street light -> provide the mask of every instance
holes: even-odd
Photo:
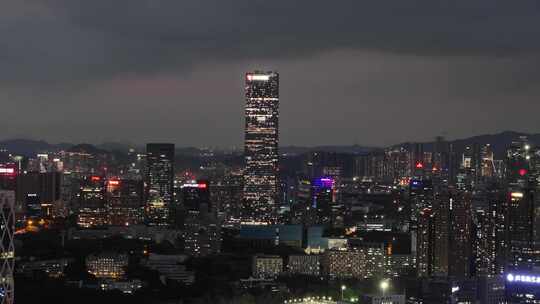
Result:
[[[344,291],[346,290],[346,286],[344,285],[342,285],[341,288],[341,298],[342,302],[344,298]]]
[[[386,290],[389,288],[389,282],[386,278],[386,280],[381,281],[379,286],[382,291],[383,298],[385,295]]]

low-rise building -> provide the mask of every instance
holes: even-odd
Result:
[[[255,278],[274,278],[280,275],[283,271],[283,258],[279,256],[271,255],[255,255],[253,258],[252,273]]]
[[[188,285],[194,283],[195,279],[194,273],[192,271],[188,271],[183,263],[189,258],[185,255],[172,255],[150,254],[148,258],[144,263],[145,266],[153,270],[157,271],[160,275],[163,282],[172,281],[180,282]]]
[[[98,255],[91,255],[86,258],[86,263],[87,271],[98,278],[109,279],[118,279],[122,278],[125,274],[125,269],[128,265],[128,256],[124,254],[102,254]]]
[[[387,254],[386,258],[387,268],[387,275],[395,277],[406,275],[414,269],[415,264],[415,260],[412,254]]]
[[[41,272],[52,278],[58,278],[64,275],[64,271],[67,266],[73,259],[62,258],[64,259],[57,259],[36,261],[26,262],[19,263],[17,269],[18,273],[28,277],[32,277],[38,273]]]
[[[405,295],[365,295],[363,299],[362,303],[371,304],[404,304],[406,303],[405,299]]]
[[[365,246],[346,250],[328,250],[324,252],[322,260],[323,275],[327,276],[332,279],[335,278],[356,278],[361,279],[366,278],[370,278],[375,276],[384,274],[386,271],[384,247],[380,246]]]
[[[101,282],[100,286],[99,286],[101,290],[106,291],[114,290],[118,290],[126,294],[131,294],[135,292],[137,290],[143,287],[143,284],[141,280],[133,280],[121,281],[109,280],[105,280]]]
[[[319,276],[321,272],[320,271],[320,255],[311,255],[306,254],[302,255],[290,255],[288,259],[287,268],[287,273],[291,275],[298,275]]]

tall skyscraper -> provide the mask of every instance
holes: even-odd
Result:
[[[471,273],[472,253],[471,235],[472,227],[472,218],[471,209],[472,197],[470,192],[463,192],[459,191],[454,193],[450,200],[449,210],[450,220],[449,259],[449,275],[454,277],[461,278],[469,277]]]
[[[313,180],[312,184],[311,195],[311,208],[316,209],[317,219],[317,224],[330,226],[332,218],[332,202],[334,187],[334,179],[325,177],[321,177]]]
[[[164,143],[149,143],[147,147],[146,195],[146,216],[147,224],[153,226],[168,226],[171,222],[171,208],[173,207],[174,163],[175,148],[174,144]]]
[[[14,303],[14,281],[13,277],[14,263],[14,217],[15,193],[12,191],[6,191],[0,190],[0,227],[2,234],[2,241],[0,245],[0,304],[10,304]]]
[[[506,223],[508,247],[507,260],[509,267],[513,269],[527,269],[531,268],[539,257],[537,248],[538,246],[538,210],[536,210],[538,195],[538,184],[537,180],[538,176],[537,164],[540,163],[536,152],[537,148],[532,146],[524,137],[518,142],[514,142],[507,151],[506,162],[506,180],[508,195],[508,200],[506,206]]]
[[[17,177],[19,173],[16,164],[12,163],[8,163],[6,164],[0,164],[0,189],[3,190],[10,190],[15,191],[17,187]]]
[[[184,229],[185,253],[195,256],[205,256],[211,254],[219,253],[221,246],[220,228],[216,216],[216,211],[213,207],[210,198],[210,183],[205,180],[198,180],[187,183],[182,186],[182,204],[184,208]]]
[[[474,259],[474,275],[495,275],[504,271],[504,253],[506,249],[506,241],[504,237],[504,215],[502,211],[506,202],[506,192],[496,184],[489,184],[486,188],[476,192],[473,202],[477,203],[473,207],[473,226],[472,239]]]
[[[103,227],[107,225],[107,214],[105,194],[105,182],[103,176],[87,176],[82,180],[78,198],[78,203],[79,205],[77,221],[78,226],[82,228],[90,228]]]
[[[109,178],[106,183],[106,200],[109,225],[121,226],[142,223],[143,219],[143,181],[136,179],[129,179]]]
[[[256,71],[252,73],[247,73],[245,77],[245,96],[246,100],[245,115],[245,161],[244,184],[244,199],[245,203],[243,215],[244,220],[249,221],[266,222],[275,220],[276,200],[278,192],[278,162],[279,158],[278,149],[278,118],[279,96],[279,74],[275,72],[260,72]]]
[[[412,143],[410,149],[410,158],[409,156],[410,162],[410,171],[412,176],[415,176],[422,175],[424,164],[424,147],[422,143]]]
[[[52,216],[51,212],[54,203],[60,200],[61,195],[62,175],[58,172],[23,172],[17,176],[17,189],[16,200],[23,203],[23,208],[26,208],[26,217],[48,217]]]
[[[433,271],[434,233],[434,216],[433,212],[434,194],[433,185],[430,180],[412,179],[409,186],[410,222],[410,228],[412,240],[412,251],[416,258],[416,263],[417,273],[419,277],[424,277],[432,275]]]
[[[434,231],[434,220],[433,213],[431,208],[424,208],[419,212],[416,227],[413,231],[413,247],[416,257],[416,268],[418,277],[427,277],[432,275],[433,271]]]

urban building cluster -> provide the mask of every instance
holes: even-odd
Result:
[[[39,272],[49,278],[69,277],[65,284],[105,291],[118,290],[131,295],[148,286],[148,276],[139,274],[151,270],[163,285],[193,286],[204,277],[205,262],[227,260],[232,270],[229,277],[237,273],[243,276],[227,283],[247,289],[262,288],[276,295],[289,293],[289,298],[295,298],[291,278],[328,282],[325,289],[309,292],[318,299],[368,303],[540,303],[540,147],[523,136],[503,148],[490,143],[445,141],[441,136],[431,143],[408,143],[380,149],[357,149],[345,152],[313,149],[300,152],[279,152],[279,73],[255,71],[245,74],[245,145],[243,153],[202,149],[186,152],[169,143],[148,143],[144,149],[134,147],[119,154],[85,145],[27,155],[16,155],[4,150],[0,170],[0,226],[3,237],[1,245],[0,303],[13,303],[14,275],[35,278]],[[17,242],[30,244],[35,236],[52,234],[59,238],[60,254],[16,253]],[[75,246],[84,247],[84,242],[101,245],[87,250],[84,257],[69,256]],[[79,262],[87,278],[73,279],[74,265]],[[132,245],[122,248],[124,240]]]

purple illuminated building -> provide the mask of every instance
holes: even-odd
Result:
[[[321,189],[325,188],[326,189],[333,189],[334,185],[334,179],[333,179],[329,177],[322,177],[314,179],[313,184],[314,187]]]
[[[311,198],[311,207],[316,210],[317,218],[317,224],[326,225],[331,225],[331,205],[333,201],[334,179],[327,177],[320,177],[316,178],[312,181]]]

